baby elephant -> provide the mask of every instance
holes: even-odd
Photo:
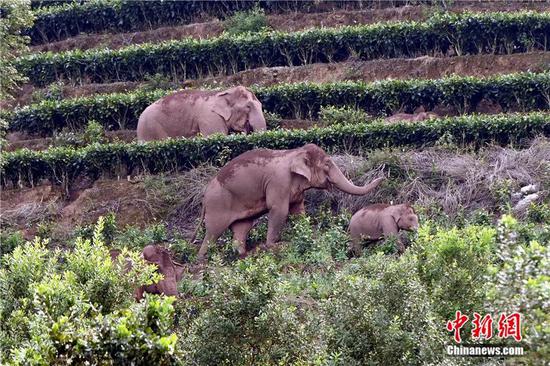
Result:
[[[362,252],[361,243],[362,239],[377,240],[396,234],[401,230],[413,231],[417,229],[419,224],[417,215],[412,207],[408,204],[391,205],[385,204],[372,204],[360,210],[353,215],[350,221],[349,230],[352,241],[352,251],[356,256],[360,256]],[[399,253],[403,253],[405,248],[402,243],[398,240],[398,249]]]
[[[163,275],[163,279],[156,283],[146,286],[145,285],[135,289],[134,294],[135,301],[140,301],[143,297],[144,291],[153,294],[164,294],[168,296],[178,296],[177,283],[182,278],[184,271],[184,266],[172,260],[170,253],[167,249],[159,245],[148,245],[143,250],[141,256],[148,264],[154,264],[158,267],[157,272]],[[116,249],[110,249],[111,260],[116,261],[121,252]],[[131,263],[127,260],[125,268],[125,273],[131,270]]]
[[[384,121],[387,123],[406,122],[419,122],[432,119],[435,119],[439,117],[436,113],[430,112],[419,112],[421,113],[414,114],[402,113],[398,113],[386,118]]]
[[[159,273],[163,275],[164,279],[154,284],[140,287],[136,292],[135,296],[138,301],[143,297],[143,293],[146,292],[153,294],[164,294],[170,296],[178,296],[177,283],[182,278],[184,270],[184,266],[172,260],[170,253],[167,249],[159,245],[148,245],[143,249],[142,256],[148,262],[157,265]]]

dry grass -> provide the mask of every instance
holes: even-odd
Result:
[[[11,209],[2,209],[0,213],[0,227],[30,226],[34,224],[46,221],[54,217],[59,209],[60,203],[56,200],[50,200],[52,201],[29,202],[23,203]]]
[[[203,165],[179,175],[167,177],[163,176],[147,176],[144,180],[144,185],[146,193],[146,199],[153,208],[156,217],[167,217],[166,223],[170,232],[177,231],[181,233],[185,236],[189,236],[195,230],[195,222],[200,213],[202,201],[202,197],[207,184],[217,172],[216,168],[210,165]]]
[[[347,155],[335,156],[334,160],[348,176],[357,184],[364,184],[381,175],[381,170],[388,171],[388,165],[391,166],[389,179],[376,193],[362,197],[352,196],[336,191],[330,192],[314,191],[307,194],[308,209],[314,209],[321,201],[330,200],[334,208],[347,209],[353,212],[370,203],[410,202],[422,207],[437,206],[452,218],[460,212],[481,209],[494,211],[503,203],[498,200],[507,195],[505,189],[516,191],[523,186],[535,183],[542,187],[542,198],[547,197],[550,183],[550,139],[542,137],[534,140],[528,148],[519,150],[513,148],[491,147],[474,154],[435,148],[426,149],[422,151],[390,152],[377,157],[376,162],[366,158]],[[392,179],[392,169],[402,176]],[[372,169],[364,172],[368,168]]]

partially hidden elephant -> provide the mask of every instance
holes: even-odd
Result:
[[[134,290],[134,298],[139,302],[143,297],[144,292],[155,294],[163,294],[171,296],[178,296],[177,283],[182,277],[184,270],[184,266],[172,260],[171,256],[167,249],[158,245],[148,245],[143,250],[141,255],[144,260],[150,264],[154,264],[158,267],[157,271],[165,277],[157,283],[146,286],[142,286]],[[111,260],[116,261],[121,252],[119,249],[110,249]],[[126,261],[125,266],[125,272],[131,271],[132,266],[131,261]]]
[[[225,165],[207,186],[203,199],[201,221],[195,232],[195,236],[202,222],[205,222],[205,236],[197,257],[200,261],[204,260],[209,244],[214,243],[229,227],[232,231],[234,240],[238,243],[238,251],[241,258],[247,256],[246,241],[248,233],[252,227],[256,218],[268,213],[268,228],[266,246],[274,244],[279,238],[280,232],[289,214],[304,213],[304,192],[311,188],[328,189],[334,186],[344,192],[355,195],[364,195],[374,190],[385,178],[378,178],[364,186],[357,186],[348,180],[327,154],[319,147],[312,143],[299,148],[287,150],[256,149],[243,153]]]
[[[414,114],[402,113],[398,113],[384,119],[385,123],[405,122],[418,122],[437,118],[440,116],[433,112],[421,112]]]
[[[392,235],[397,235],[400,230],[415,231],[420,223],[413,207],[408,204],[388,205],[390,204],[374,204],[365,207],[355,213],[351,218],[348,230],[352,241],[352,250],[353,254],[359,256],[362,252],[362,242],[364,239],[373,241],[388,237]],[[399,253],[403,253],[405,248],[401,241],[402,240],[398,240],[398,249]]]
[[[142,300],[144,292],[155,294],[163,294],[169,296],[178,296],[177,284],[181,279],[183,275],[185,267],[183,265],[173,261],[169,251],[165,248],[159,245],[149,245],[143,248],[142,255],[143,259],[148,263],[155,264],[158,268],[158,272],[164,276],[163,279],[156,283],[138,288],[134,295],[137,301]]]
[[[200,134],[207,136],[216,133],[243,132],[247,133],[266,130],[266,123],[261,103],[251,91],[241,85],[222,91],[183,90],[161,98],[146,108],[139,117],[137,128],[137,137],[140,142],[170,138],[185,137],[192,137]]]

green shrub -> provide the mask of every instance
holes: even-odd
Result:
[[[141,91],[152,92],[160,89],[164,90],[177,89],[179,85],[178,83],[172,81],[170,77],[158,73],[154,75],[146,75],[144,79],[145,83],[139,88]]]
[[[369,118],[368,114],[364,111],[359,109],[345,106],[341,107],[329,106],[321,107],[319,111],[319,119],[322,123],[327,125],[336,124],[350,124],[365,123]]]
[[[176,335],[170,333],[173,311],[172,300],[151,296],[136,305],[132,295],[134,288],[160,279],[153,266],[146,265],[136,252],[123,251],[117,261],[112,261],[108,250],[103,243],[104,222],[101,217],[94,231],[93,239],[76,239],[75,249],[64,252],[47,250],[47,242],[37,239],[15,248],[12,253],[3,256],[0,272],[0,350],[13,365],[28,364],[47,365],[55,363],[100,364],[140,363],[166,364],[177,360]],[[132,268],[127,267],[128,260]]]
[[[269,13],[296,11],[310,12],[320,8],[325,11],[329,9],[375,7],[379,6],[379,0],[363,0],[355,2],[343,1],[319,1],[315,0],[297,1],[275,1],[265,0],[257,1],[237,0],[191,2],[187,1],[165,1],[155,0],[77,1],[68,2],[56,0],[52,1],[42,1],[35,12],[37,16],[34,26],[27,31],[34,44],[61,40],[81,33],[116,32],[126,32],[157,28],[161,26],[192,23],[200,21],[204,16],[217,17],[229,15],[236,12],[259,7]],[[395,0],[395,4],[407,4],[412,0]],[[413,0],[414,3],[431,3],[431,0]]]
[[[268,130],[272,130],[277,128],[280,127],[281,123],[282,117],[276,113],[271,112],[267,111],[264,110],[264,115],[266,122],[267,128]]]
[[[532,222],[541,224],[550,222],[550,204],[546,203],[542,203],[538,204],[532,202],[528,209],[528,219]]]
[[[59,53],[41,53],[18,58],[16,68],[35,85],[45,85],[62,78],[77,83],[85,81],[102,83],[117,81],[132,81],[143,80],[146,75],[162,74],[177,79],[199,78],[215,74],[230,74],[240,71],[260,67],[289,66],[325,62],[339,62],[353,55],[362,60],[385,58],[414,57],[429,54],[447,54],[451,48],[458,55],[487,53],[496,54],[506,54],[538,50],[547,51],[550,25],[550,13],[516,12],[512,13],[470,13],[434,15],[425,22],[393,22],[328,29],[316,29],[293,33],[265,32],[240,36],[223,35],[216,38],[198,40],[186,39],[155,44],[141,44],[117,50],[78,50]]]
[[[224,22],[224,27],[226,32],[231,35],[237,35],[249,33],[257,33],[268,29],[268,23],[267,18],[263,9],[257,7],[247,11],[242,12],[240,11],[234,14]]]
[[[209,295],[205,300],[207,304],[202,312],[192,319],[188,328],[182,330],[182,347],[188,361],[198,365],[263,365],[292,364],[310,356],[313,346],[309,329],[301,321],[300,310],[288,300],[289,295],[285,290],[285,282],[281,279],[278,266],[274,262],[272,258],[266,255],[256,259],[250,258],[239,262],[232,268],[224,268],[210,271],[208,275],[210,287]]]
[[[2,229],[0,232],[0,261],[3,255],[11,253],[15,248],[25,243],[25,241],[22,235],[19,231],[12,232],[8,230]]]
[[[416,270],[414,262],[407,257],[395,259],[379,254],[353,261],[337,274],[332,287],[333,291],[322,305],[323,323],[327,325],[322,334],[328,344],[328,354],[338,355],[338,361],[334,364],[355,365],[413,365],[428,364],[436,361],[441,357],[444,331],[432,309],[429,297]]]
[[[62,101],[64,98],[63,92],[63,88],[64,84],[59,81],[49,85],[46,89],[38,89],[32,92],[31,99],[32,103],[39,103],[45,100],[56,101]]]
[[[83,140],[85,144],[100,143],[104,142],[105,138],[103,127],[101,124],[94,120],[90,120],[87,125],[83,134]]]
[[[468,226],[462,229],[454,228],[449,229],[435,228],[426,222],[419,229],[417,238],[410,250],[417,257],[417,270],[421,281],[426,285],[430,297],[438,314],[445,319],[451,319],[456,310],[460,310],[464,313],[470,313],[482,308],[487,288],[485,277],[488,273],[488,266],[493,262],[496,236],[495,230],[489,227],[477,226]]]
[[[550,315],[548,311],[550,279],[549,275],[550,265],[549,236],[545,239],[536,236],[536,230],[529,226],[522,235],[523,225],[510,215],[504,215],[500,220],[497,227],[497,252],[499,260],[492,268],[489,277],[490,285],[487,297],[490,309],[494,314],[520,312],[522,317],[522,343],[528,345],[526,364],[542,364],[550,355]],[[550,232],[550,225],[547,224],[546,231]]]
[[[141,251],[145,246],[158,243],[163,242],[167,239],[167,235],[166,226],[162,223],[157,223],[142,229],[135,226],[128,226],[122,229],[119,229],[114,235],[114,242],[123,247],[126,247]]]
[[[292,250],[296,252],[299,256],[303,256],[312,250],[314,243],[313,232],[310,217],[306,215],[297,215],[292,218],[290,224],[290,228],[282,235],[282,239],[289,242]]]
[[[504,111],[518,110],[522,111],[545,110],[549,108],[547,97],[550,86],[550,73],[525,73],[499,75],[486,78],[464,77],[451,77],[433,80],[390,80],[371,83],[355,82],[343,82],[316,84],[308,83],[281,84],[269,87],[252,89],[262,104],[269,128],[278,127],[281,118],[295,118],[299,116],[318,117],[321,106],[352,107],[366,112],[372,115],[381,116],[389,114],[398,107],[411,112],[421,106],[431,109],[440,104],[454,106],[461,110],[473,111],[482,99],[488,100],[500,105]],[[99,121],[106,130],[136,128],[139,115],[150,104],[169,93],[169,91],[157,90],[152,92],[137,91],[129,94],[116,93],[91,97],[69,99],[61,102],[45,101],[39,104],[16,109],[13,113],[3,114],[10,123],[10,130],[17,130],[46,135],[65,127],[82,128],[91,120]],[[324,123],[332,124],[331,120]]]
[[[376,122],[366,124],[340,125],[324,128],[313,128],[308,130],[276,131],[269,131],[259,134],[219,136],[200,138],[158,141],[146,144],[131,143],[93,144],[81,149],[65,148],[56,148],[38,152],[25,149],[2,154],[0,168],[1,184],[28,184],[43,179],[47,179],[56,184],[69,185],[76,176],[87,175],[94,179],[104,174],[116,175],[121,169],[132,171],[135,167],[149,173],[172,172],[185,170],[205,162],[210,162],[219,165],[248,150],[261,147],[275,149],[294,148],[309,143],[315,143],[331,152],[345,147],[348,152],[369,150],[389,146],[422,146],[433,142],[446,132],[460,137],[460,142],[480,144],[490,141],[501,143],[510,143],[541,134],[550,135],[550,122],[547,115],[542,113],[533,113],[524,115],[486,115],[457,117],[430,121],[414,124],[405,123],[388,125]]]

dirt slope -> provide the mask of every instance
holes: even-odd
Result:
[[[183,84],[186,86],[199,87],[207,85],[256,85],[267,86],[279,83],[290,83],[305,81],[321,83],[347,80],[370,81],[389,79],[433,79],[440,78],[454,74],[464,76],[473,76],[480,77],[524,71],[539,72],[550,69],[550,52],[533,53],[506,55],[485,55],[463,56],[441,58],[425,56],[412,59],[384,59],[369,61],[326,64],[315,64],[293,67],[285,67],[263,68],[243,71],[229,76],[215,77],[188,81]]]

